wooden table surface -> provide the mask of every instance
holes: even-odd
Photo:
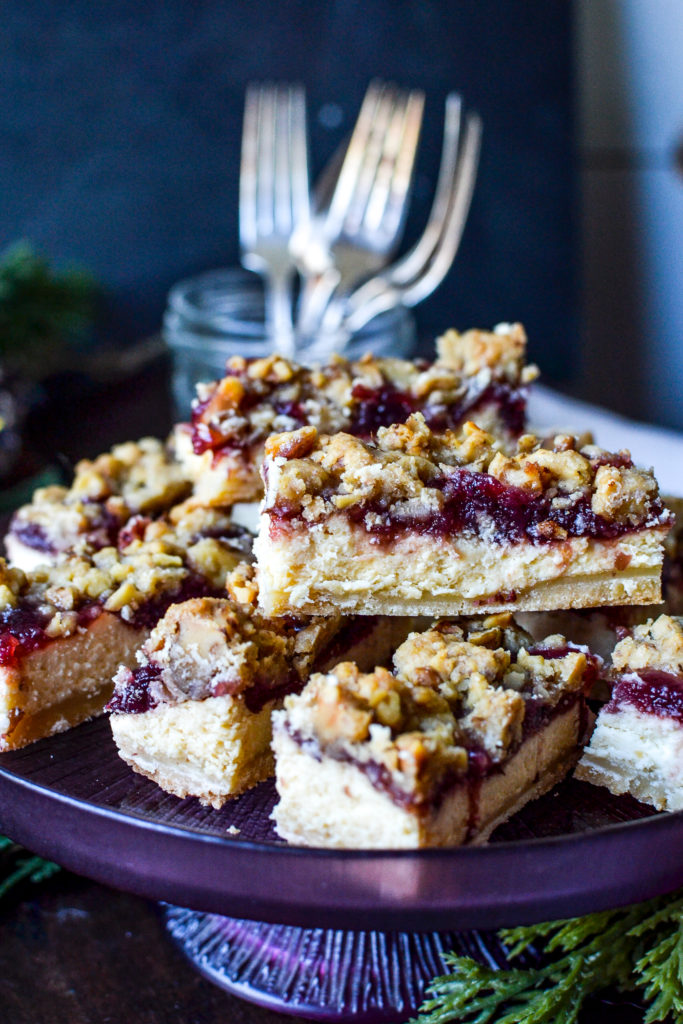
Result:
[[[8,897],[0,906],[0,1020],[9,1024],[219,1024],[301,1024],[303,1018],[274,1013],[233,997],[202,977],[180,953],[166,934],[161,914],[154,904],[62,871],[40,887],[26,887],[19,898]],[[609,1006],[601,1002],[589,1005],[581,1016],[581,1024],[642,1024],[643,1013],[631,1005]]]
[[[7,899],[0,907],[0,1020],[9,1024],[210,1024],[296,1024],[301,1018],[272,1013],[233,997],[204,979],[175,947],[165,931],[162,917],[153,903],[62,872],[39,887],[26,887],[24,900]]]

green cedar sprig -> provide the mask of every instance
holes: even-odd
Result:
[[[51,877],[60,870],[59,865],[36,856],[4,836],[0,836],[0,901],[4,898],[10,891],[23,882],[39,884]]]
[[[584,1001],[588,996],[610,987],[625,991],[639,990],[647,1009],[643,1024],[666,1020],[683,1024],[683,891],[624,908],[596,913],[569,920],[502,930],[499,934],[513,960],[531,948],[544,954],[541,966],[498,971],[469,958],[450,954],[445,958],[452,972],[434,980],[428,990],[428,996],[413,1024],[444,1024],[454,1021],[471,1024],[575,1024]]]
[[[34,377],[41,377],[57,365],[65,347],[86,340],[94,318],[96,290],[93,278],[85,272],[77,269],[56,270],[26,242],[19,242],[0,254],[0,361],[11,369],[18,369]]]

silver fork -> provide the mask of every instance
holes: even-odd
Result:
[[[399,242],[404,224],[424,105],[424,94],[419,91],[407,92],[373,81],[367,91],[333,189],[327,187],[328,207],[311,220],[307,230],[297,231],[292,241],[292,249],[305,282],[302,294],[298,327],[302,334],[311,335],[324,320],[334,328],[334,321],[340,319],[343,299],[359,280],[383,266]]]
[[[464,229],[475,185],[482,131],[482,122],[477,114],[469,113],[462,128],[461,100],[456,94],[447,97],[441,161],[434,199],[426,227],[422,235],[409,252],[386,270],[367,281],[348,297],[343,323],[345,331],[351,334],[359,330],[376,316],[399,305],[413,306],[429,295],[441,282],[453,263]]]
[[[276,350],[289,357],[294,356],[295,346],[293,319],[292,282],[296,267],[289,250],[289,242],[295,227],[306,223],[310,216],[305,98],[304,89],[298,85],[285,86],[266,83],[248,85],[245,101],[239,188],[239,228],[242,265],[263,275],[265,285],[266,324]]]

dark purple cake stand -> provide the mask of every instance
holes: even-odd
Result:
[[[486,847],[420,851],[336,851],[290,847],[277,840],[269,817],[275,798],[273,784],[263,784],[217,811],[170,796],[130,770],[118,757],[105,718],[0,757],[0,830],[41,855],[103,883],[170,904],[165,910],[169,932],[204,974],[234,993],[278,1010],[320,1020],[397,1021],[407,1018],[421,1002],[427,981],[442,970],[442,951],[468,951],[502,964],[505,958],[494,937],[463,932],[572,916],[621,905],[667,892],[683,884],[683,813],[658,815],[630,798],[613,798],[604,790],[570,780],[531,805],[497,831]]]

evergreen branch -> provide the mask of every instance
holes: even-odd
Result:
[[[428,990],[428,997],[413,1024],[444,1024],[455,1021],[472,1024],[575,1024],[586,998],[609,987],[624,991],[639,988],[648,1006],[644,1024],[667,1020],[683,1024],[683,891],[629,907],[595,913],[569,920],[502,930],[499,934],[513,960],[526,951],[543,949],[543,960],[538,966],[521,969],[517,967],[498,971],[469,958],[450,954],[445,959],[452,972],[434,980]]]
[[[96,289],[93,277],[79,269],[54,270],[46,259],[38,255],[27,242],[19,242],[0,254],[0,356],[7,365],[29,368],[36,372],[42,368],[33,361],[48,356],[53,363],[63,348],[86,339],[94,318]]]
[[[28,882],[32,884],[39,884],[45,881],[61,870],[60,866],[30,853],[23,848],[6,837],[0,836],[0,901],[21,882]]]

